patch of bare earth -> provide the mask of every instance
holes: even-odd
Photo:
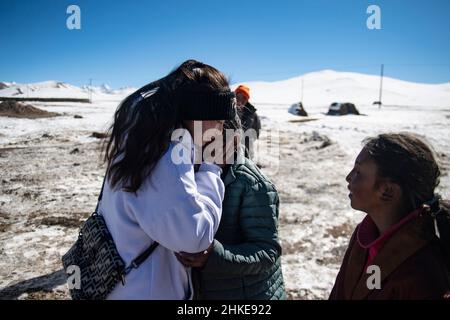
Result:
[[[4,101],[0,103],[0,116],[8,117],[33,119],[40,118],[45,118],[59,116],[59,114],[54,112],[49,112],[38,108],[31,105],[20,102],[14,101]]]
[[[71,140],[71,134],[45,134],[29,137],[21,141],[0,146],[0,232],[0,299],[65,299],[69,298],[61,263],[61,257],[75,241],[79,228],[95,207],[104,172],[104,167],[100,160],[100,147],[101,141],[92,139],[92,142],[82,143]],[[91,133],[85,133],[87,138]]]

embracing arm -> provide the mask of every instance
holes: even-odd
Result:
[[[244,194],[240,210],[240,218],[239,222],[245,241],[237,245],[225,245],[214,239],[214,247],[202,272],[219,274],[253,275],[263,272],[271,268],[281,254],[281,247],[279,243],[277,232],[277,225],[279,201],[278,195],[274,187],[270,184],[258,185],[248,187]]]

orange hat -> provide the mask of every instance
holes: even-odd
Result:
[[[246,96],[247,99],[250,99],[250,88],[244,85],[239,85],[235,90],[236,95],[237,93],[241,93],[245,96]]]

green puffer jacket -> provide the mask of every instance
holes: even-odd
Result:
[[[224,174],[225,195],[221,222],[214,241],[214,249],[204,267],[200,269],[193,269],[193,280],[196,299],[286,299],[283,277],[281,267],[281,249],[277,233],[279,198],[275,187],[260,171],[253,162],[245,158],[245,164],[232,164]]]

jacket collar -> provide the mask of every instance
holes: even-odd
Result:
[[[381,271],[381,283],[399,267],[406,260],[433,240],[435,235],[431,232],[433,225],[433,221],[428,215],[420,214],[418,218],[410,221],[394,233],[386,242],[374,260],[372,264],[378,266]],[[359,300],[367,297],[371,291],[367,286],[367,280],[372,275],[365,272],[368,250],[363,248],[354,240],[350,253],[349,262],[345,277],[346,284],[344,293],[346,298]]]
[[[256,112],[258,110],[249,102],[247,102],[245,106],[245,107],[247,110],[248,111],[252,113]]]
[[[366,216],[359,226],[357,234],[357,239],[358,243],[362,248],[367,249],[375,246],[380,247],[384,244],[389,237],[393,235],[396,231],[406,224],[411,220],[417,218],[422,209],[419,209],[412,212],[395,224],[390,227],[380,235],[377,227],[375,223],[369,215]]]
[[[228,166],[228,170],[224,178],[223,177],[223,182],[225,186],[225,187],[232,183],[232,182],[236,180],[235,170],[236,168],[236,164],[232,164]]]
[[[224,183],[225,187],[230,184],[236,180],[236,171],[239,166],[242,165],[246,166],[247,165],[249,160],[241,153],[237,158],[242,160],[243,161],[239,161],[232,164],[228,165],[228,169],[225,175],[222,179]],[[243,152],[242,150],[238,152]],[[242,156],[242,158],[238,158],[241,156]],[[222,170],[225,171],[227,170]]]

